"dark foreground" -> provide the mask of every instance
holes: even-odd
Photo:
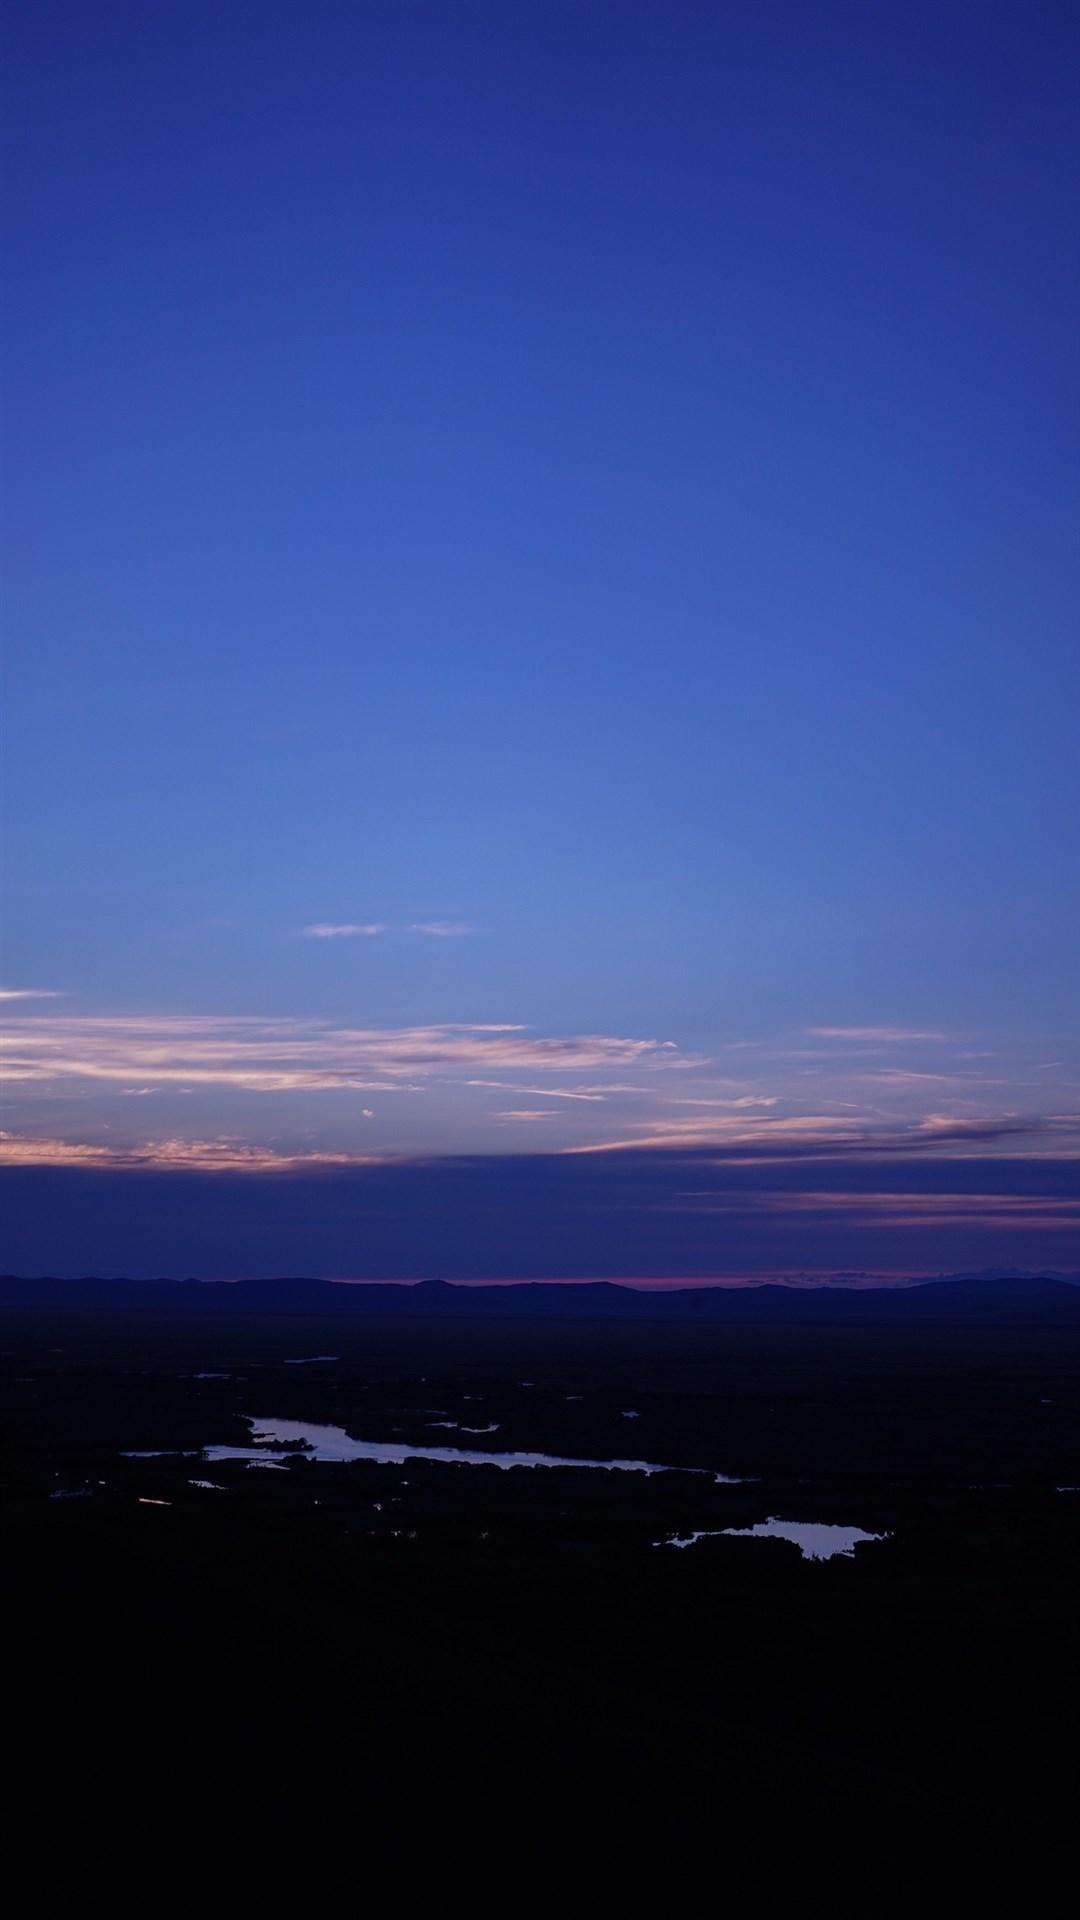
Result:
[[[447,1831],[490,1864],[512,1827],[521,1876],[571,1834],[616,1849],[620,1870],[706,1851],[722,1886],[737,1867],[871,1856],[892,1865],[945,1839],[963,1871],[1011,1844],[1036,1864],[1074,1827],[1080,1684],[1080,1325],[1066,1317],[1048,1324],[757,1326],[370,1318],[273,1310],[241,1313],[6,1308],[0,1320],[5,1467],[6,1747],[80,1860],[99,1863],[116,1846],[189,1853],[201,1834],[228,1835],[262,1871],[302,1832],[314,1874],[329,1850],[396,1846],[400,1870]],[[122,1450],[248,1443],[247,1414],[332,1422],[360,1437],[655,1461],[750,1477],[738,1486],[695,1475],[293,1461],[281,1472],[187,1458],[123,1459]],[[785,1542],[723,1537],[682,1550],[654,1543],[696,1529],[750,1526],[768,1517],[849,1523],[890,1537],[816,1563]],[[498,1427],[480,1440],[431,1421]]]

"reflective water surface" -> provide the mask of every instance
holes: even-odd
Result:
[[[203,1457],[212,1461],[242,1459],[263,1462],[286,1459],[302,1445],[304,1458],[339,1463],[364,1459],[394,1465],[414,1459],[465,1465],[486,1465],[504,1469],[516,1467],[571,1467],[653,1474],[672,1471],[703,1471],[699,1469],[679,1469],[647,1461],[624,1458],[600,1460],[551,1455],[539,1452],[495,1452],[430,1445],[407,1445],[397,1441],[365,1441],[352,1438],[343,1428],[285,1419],[252,1418],[252,1447],[210,1446],[203,1450]]]
[[[838,1556],[851,1557],[858,1543],[886,1539],[888,1535],[869,1532],[856,1527],[824,1523],[786,1521],[772,1517],[749,1528],[731,1528],[695,1531],[681,1536],[673,1536],[658,1544],[684,1549],[705,1538],[728,1536],[784,1539],[798,1546],[803,1556],[809,1559],[827,1559]]]

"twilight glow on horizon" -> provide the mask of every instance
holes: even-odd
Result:
[[[9,24],[7,435],[5,810],[0,1264],[6,1271],[682,1279],[1080,1266],[1080,651],[1076,501],[1080,22],[1073,8],[931,4],[731,7],[482,0],[93,8],[45,0]]]

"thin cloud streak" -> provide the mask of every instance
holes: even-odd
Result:
[[[376,937],[389,931],[385,923],[325,923],[321,922],[308,925],[303,929],[304,937],[322,940],[361,937]]]
[[[604,1103],[608,1094],[597,1089],[545,1088],[519,1085],[502,1081],[473,1078],[463,1082],[468,1087],[496,1090],[502,1093],[513,1092],[560,1100],[580,1101],[588,1103]]]
[[[718,1161],[731,1157],[819,1159],[852,1154],[902,1155],[972,1142],[982,1144],[1019,1137],[1080,1140],[1080,1113],[1055,1115],[1000,1115],[975,1117],[943,1114],[924,1115],[906,1123],[890,1119],[881,1124],[865,1117],[849,1119],[823,1114],[784,1115],[765,1114],[751,1122],[737,1116],[719,1117],[705,1125],[696,1117],[647,1123],[651,1129],[636,1136],[572,1146],[563,1150],[567,1156],[635,1152],[650,1154],[689,1148],[713,1153]]]
[[[922,1083],[933,1083],[959,1085],[966,1084],[977,1084],[981,1086],[999,1085],[1004,1083],[970,1072],[935,1073],[894,1067],[860,1071],[853,1076],[858,1080],[896,1086],[917,1086]]]
[[[376,937],[395,931],[389,924],[380,922],[358,923],[316,922],[302,928],[304,938],[323,940]],[[412,924],[397,930],[436,939],[454,939],[473,935],[477,929],[465,923],[446,921],[431,921]]]
[[[666,1104],[704,1109],[729,1110],[744,1110],[774,1107],[779,1104],[779,1096],[742,1095],[737,1097],[727,1097],[703,1098],[679,1096],[668,1096]]]
[[[911,1042],[944,1042],[949,1037],[942,1032],[934,1030],[920,1030],[891,1026],[814,1026],[803,1029],[811,1037],[831,1039],[870,1041],[885,1044],[901,1044]]]
[[[683,1198],[686,1213],[744,1213],[764,1208],[771,1214],[867,1216],[880,1225],[895,1226],[991,1220],[995,1224],[1038,1224],[1056,1227],[1080,1224],[1080,1199],[1064,1196],[988,1193],[869,1190],[865,1191],[809,1190],[752,1195],[726,1193]]]

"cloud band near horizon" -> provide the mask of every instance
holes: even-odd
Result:
[[[313,1166],[296,1156],[272,1179],[254,1178],[242,1155],[219,1141],[216,1171],[181,1152],[170,1167],[97,1157],[75,1164],[0,1167],[6,1222],[4,1267],[22,1273],[188,1273],[223,1278],[295,1272],[342,1278],[582,1278],[695,1279],[858,1270],[913,1273],[1003,1265],[1074,1268],[1080,1239],[1080,1191],[1077,1159],[980,1154],[958,1161],[942,1155],[842,1156],[823,1162],[718,1159],[710,1150],[621,1151],[603,1156],[550,1155],[474,1156]]]
[[[408,1272],[441,1269],[439,1223],[446,1223],[462,1277],[533,1270],[535,1240],[551,1273],[595,1271],[693,1273],[779,1266],[912,1264],[926,1235],[952,1247],[952,1263],[991,1262],[1007,1247],[1061,1263],[1067,1241],[1080,1239],[1080,1104],[1066,1066],[1048,1080],[1044,1063],[1005,1062],[968,1042],[890,1026],[819,1029],[820,1050],[741,1042],[712,1056],[687,1052],[665,1037],[598,1033],[548,1035],[507,1020],[381,1027],[296,1017],[94,1014],[12,1008],[4,1037],[9,1095],[0,1165],[17,1202],[4,1258],[37,1267],[68,1230],[32,1203],[52,1179],[64,1183],[64,1209],[96,1215],[102,1194],[123,1194],[122,1215],[104,1237],[124,1265],[129,1221],[175,1237],[179,1198],[203,1181],[234,1217],[215,1258],[248,1267],[258,1218],[296,1250],[289,1263],[309,1268],[302,1234],[323,1235],[315,1195],[352,1206],[359,1252],[330,1236],[318,1269],[386,1277],[393,1247],[385,1209],[402,1221]],[[576,1239],[578,1215],[586,1225],[587,1257]],[[413,1205],[429,1215],[426,1227],[406,1216]],[[918,1071],[902,1064],[918,1046]]]

